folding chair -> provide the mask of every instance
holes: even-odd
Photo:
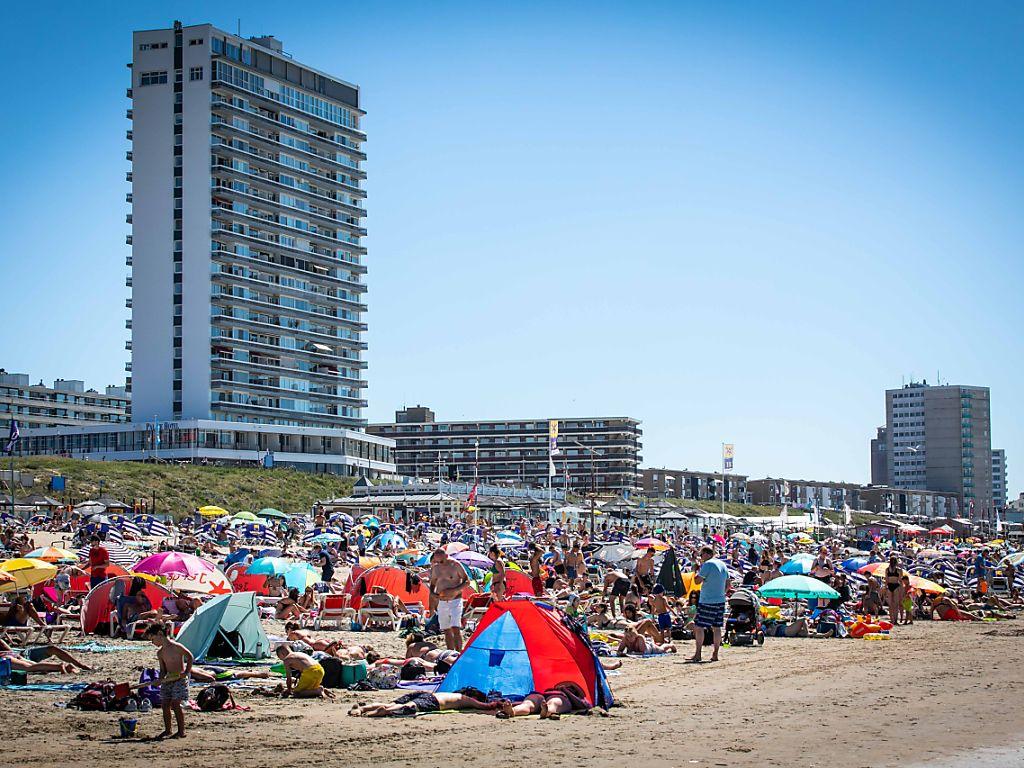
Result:
[[[338,630],[343,628],[342,622],[350,622],[356,618],[356,612],[350,605],[350,596],[346,594],[321,594],[319,608],[313,624],[315,630],[319,630],[324,622],[333,622]]]

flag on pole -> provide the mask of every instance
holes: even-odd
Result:
[[[549,420],[549,477],[554,479],[557,475],[553,457],[559,453],[557,446],[557,440],[559,429],[559,425],[558,420]]]
[[[475,482],[470,492],[464,507],[464,511],[476,512],[477,493],[478,487]]]
[[[20,437],[20,429],[17,420],[12,419],[10,426],[9,437],[8,441],[5,447],[5,453],[12,454]]]
[[[844,513],[844,525],[848,526],[851,525],[852,519],[852,511],[850,507],[847,503],[844,503],[843,511]]]
[[[729,471],[733,469],[734,457],[734,444],[723,444],[723,468],[725,471]]]

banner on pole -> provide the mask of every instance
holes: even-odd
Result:
[[[734,459],[734,444],[723,444],[723,468],[728,471],[733,469]]]

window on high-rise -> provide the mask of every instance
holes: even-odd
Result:
[[[190,81],[199,81],[203,80],[203,66],[194,66],[196,67],[191,67],[189,73],[190,77]]]
[[[168,82],[167,71],[152,71],[150,72],[143,72],[140,76],[140,86],[145,86],[157,84],[165,84]]]

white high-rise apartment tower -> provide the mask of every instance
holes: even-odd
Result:
[[[357,428],[363,426],[364,275],[362,133],[359,89],[290,58],[274,37],[241,38],[207,24],[185,27],[176,22],[173,28],[134,32],[130,95],[131,223],[131,386],[133,421],[199,419],[302,427]]]

